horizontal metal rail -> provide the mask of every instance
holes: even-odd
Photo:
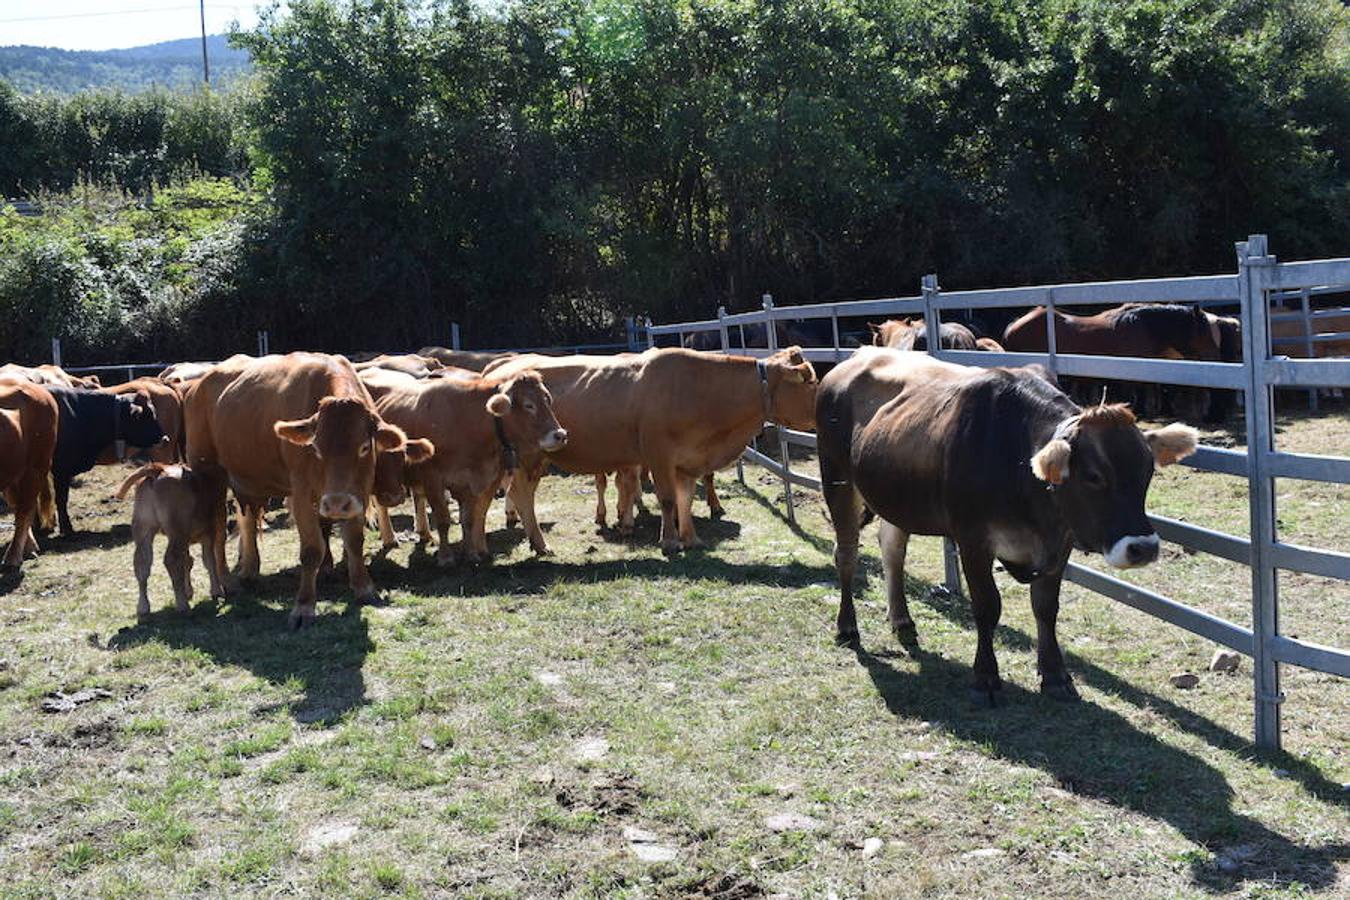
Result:
[[[1159,537],[1173,543],[1246,565],[1250,565],[1251,559],[1250,540],[1163,516],[1149,514],[1149,519]]]
[[[981,309],[1038,306],[1053,302],[1056,306],[1079,305],[1113,305],[1130,302],[1185,302],[1218,301],[1238,302],[1237,276],[1232,275],[1207,276],[1068,284],[1015,288],[944,292],[934,299],[934,308],[939,310],[960,309]]]
[[[1310,669],[1350,678],[1350,653],[1341,650],[1283,635],[1278,635],[1271,638],[1269,644],[1277,660]]]
[[[1277,541],[1273,544],[1272,553],[1273,563],[1277,568],[1307,574],[1346,580],[1350,580],[1350,554],[1308,548],[1285,542]]]
[[[1054,367],[1060,375],[1102,378],[1238,390],[1245,384],[1243,364],[1182,360],[1151,359],[1136,357],[1114,357],[1056,353],[1053,361]],[[987,366],[993,365],[1020,366],[1035,364],[1050,366],[1052,357],[1047,353],[997,353],[980,351],[936,350],[931,353],[932,357],[960,364]]]
[[[1070,562],[1066,567],[1065,576],[1067,580],[1180,627],[1186,630],[1251,656],[1253,644],[1253,631],[1158,594],[1076,563]]]
[[[1307,335],[1302,335],[1286,337],[1272,337],[1271,344],[1302,344],[1307,342],[1318,343],[1326,343],[1350,340],[1350,332],[1323,332]]]
[[[1307,318],[1313,320],[1328,318],[1334,318],[1350,314],[1350,307],[1311,309]],[[1299,321],[1305,318],[1300,310],[1273,312],[1269,316],[1272,322],[1283,321]],[[1338,289],[1350,293],[1350,288]],[[1297,291],[1293,296],[1298,296]]]
[[[1267,454],[1268,469],[1273,476],[1331,483],[1350,484],[1350,458],[1277,452]]]
[[[1195,469],[1246,478],[1249,473],[1249,463],[1246,452],[1206,445],[1199,445],[1194,455],[1181,460],[1180,464]]]
[[[1280,263],[1276,266],[1267,285],[1268,289],[1300,291],[1304,288],[1312,289],[1332,285],[1350,285],[1350,258]]]
[[[1263,362],[1263,373],[1267,384],[1278,387],[1350,387],[1350,359],[1291,359],[1280,357]]]

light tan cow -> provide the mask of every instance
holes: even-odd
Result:
[[[344,357],[313,353],[296,353],[253,359],[239,356],[216,366],[188,388],[185,400],[188,463],[216,463],[226,470],[242,510],[263,508],[269,498],[286,496],[300,541],[301,581],[290,620],[295,628],[314,619],[317,573],[327,554],[321,518],[341,521],[350,583],[357,601],[375,602],[378,598],[363,558],[365,505],[372,491],[377,454],[406,447],[404,431],[382,420],[351,364]],[[255,516],[242,511],[240,522],[240,575],[256,576],[260,570]],[[216,535],[214,552],[219,572],[225,571],[223,535]]]
[[[514,352],[489,352],[456,350],[435,346],[426,346],[417,351],[417,355],[436,359],[444,365],[479,372],[484,371],[490,364],[516,356]]]
[[[595,475],[641,465],[649,469],[662,510],[662,547],[667,553],[700,545],[691,515],[694,480],[731,464],[767,420],[794,428],[812,428],[816,377],[796,346],[763,360],[675,348],[658,349],[616,357],[523,355],[489,366],[487,375],[509,375],[536,368],[554,398],[555,415],[571,436],[568,445],[547,460],[570,472]],[[533,542],[543,543],[534,515],[534,494],[544,470],[543,464],[523,468],[512,483],[511,497]]]
[[[35,384],[77,388],[98,389],[101,385],[98,376],[76,376],[68,373],[58,366],[47,363],[32,367],[10,363],[0,366],[0,377],[19,378]]]

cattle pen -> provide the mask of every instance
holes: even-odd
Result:
[[[969,366],[1045,364],[1054,374],[1238,391],[1245,407],[1246,452],[1204,445],[1183,465],[1246,480],[1251,535],[1248,539],[1158,515],[1149,515],[1157,534],[1166,541],[1247,566],[1251,574],[1251,627],[1222,618],[1076,562],[1067,564],[1067,580],[1244,654],[1253,660],[1254,740],[1261,747],[1279,749],[1281,742],[1280,664],[1290,664],[1350,678],[1350,652],[1281,633],[1277,572],[1283,570],[1350,581],[1350,553],[1302,546],[1280,539],[1274,487],[1276,478],[1350,484],[1350,458],[1281,452],[1275,444],[1274,401],[1276,388],[1350,388],[1350,359],[1292,359],[1272,353],[1270,296],[1301,296],[1306,321],[1308,296],[1350,286],[1350,258],[1280,263],[1269,251],[1265,234],[1237,243],[1237,274],[943,292],[935,274],[923,277],[919,296],[775,307],[766,294],[762,310],[733,314],[720,310],[716,319],[648,326],[648,339],[714,332],[724,350],[732,348],[731,329],[742,329],[739,352],[764,357],[778,350],[775,323],[785,319],[819,319],[831,322],[832,346],[802,348],[804,356],[813,362],[836,363],[854,352],[840,343],[840,318],[922,315],[929,335],[938,334],[944,312],[1046,306],[1048,353],[999,353],[947,350],[930,340],[928,352],[938,358]],[[1177,302],[1238,307],[1242,329],[1242,363],[1057,354],[1053,311],[1063,306]],[[778,460],[748,446],[742,459],[763,466],[781,478],[788,517],[794,517],[793,485],[820,490],[820,479],[792,469],[789,444],[815,449],[816,436],[768,424],[779,436]],[[945,584],[950,591],[961,591],[959,564],[954,543],[945,541]],[[763,326],[767,347],[745,347],[745,326]]]

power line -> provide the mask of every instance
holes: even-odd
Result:
[[[172,7],[141,8],[112,11],[105,11],[42,16],[0,19],[0,24],[64,20],[137,14],[169,12],[196,10],[197,6],[176,6]],[[237,11],[238,7],[234,5],[212,4],[204,6],[205,8]]]

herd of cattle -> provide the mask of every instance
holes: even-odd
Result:
[[[610,356],[469,353],[428,347],[415,354],[364,359],[306,352],[173,365],[158,375],[107,388],[49,366],[0,368],[0,486],[14,514],[14,533],[3,563],[11,571],[38,550],[34,530],[74,531],[67,507],[72,478],[100,463],[118,462],[134,449],[151,457],[123,481],[119,495],[133,493],[132,530],[139,616],[147,615],[152,541],[161,532],[169,538],[165,559],[180,611],[191,599],[189,549],[199,543],[213,596],[225,596],[260,570],[258,541],[268,503],[283,498],[300,541],[300,582],[289,621],[297,628],[315,618],[317,575],[332,562],[328,540],[334,526],[341,531],[350,586],[359,602],[378,598],[362,553],[367,517],[376,516],[385,545],[396,542],[387,511],[412,494],[417,533],[429,542],[434,521],[440,564],[485,559],[488,508],[501,492],[537,553],[548,552],[535,512],[535,489],[551,467],[597,478],[597,524],[606,524],[605,486],[611,474],[618,488],[617,526],[630,532],[645,473],[661,505],[661,548],[670,553],[699,545],[691,509],[697,480],[705,479],[710,507],[719,514],[710,474],[733,463],[766,421],[818,434],[821,481],[834,530],[841,593],[837,638],[857,640],[853,587],[860,529],[878,516],[892,630],[904,641],[915,636],[902,585],[909,535],[949,535],[959,546],[979,635],[974,681],[981,697],[993,702],[1000,685],[992,641],[1001,603],[992,575],[995,561],[1031,590],[1043,691],[1066,698],[1075,694],[1054,635],[1060,584],[1071,549],[1101,553],[1113,567],[1143,566],[1158,557],[1158,541],[1143,511],[1154,465],[1168,465],[1195,451],[1196,431],[1182,424],[1143,431],[1123,404],[1076,405],[1042,367],[980,368],[950,365],[914,351],[928,346],[922,323],[889,322],[877,327],[875,341],[820,377],[795,346],[762,359],[672,347]],[[1056,313],[1058,350],[1187,359],[1234,359],[1237,322],[1183,306],[1131,306],[1084,318]],[[972,349],[1045,350],[1044,308],[1009,324],[1000,342],[979,338],[960,325],[942,326],[942,345]],[[229,495],[237,501],[238,563],[232,573],[225,559]],[[462,535],[455,554],[447,495],[457,502]]]

